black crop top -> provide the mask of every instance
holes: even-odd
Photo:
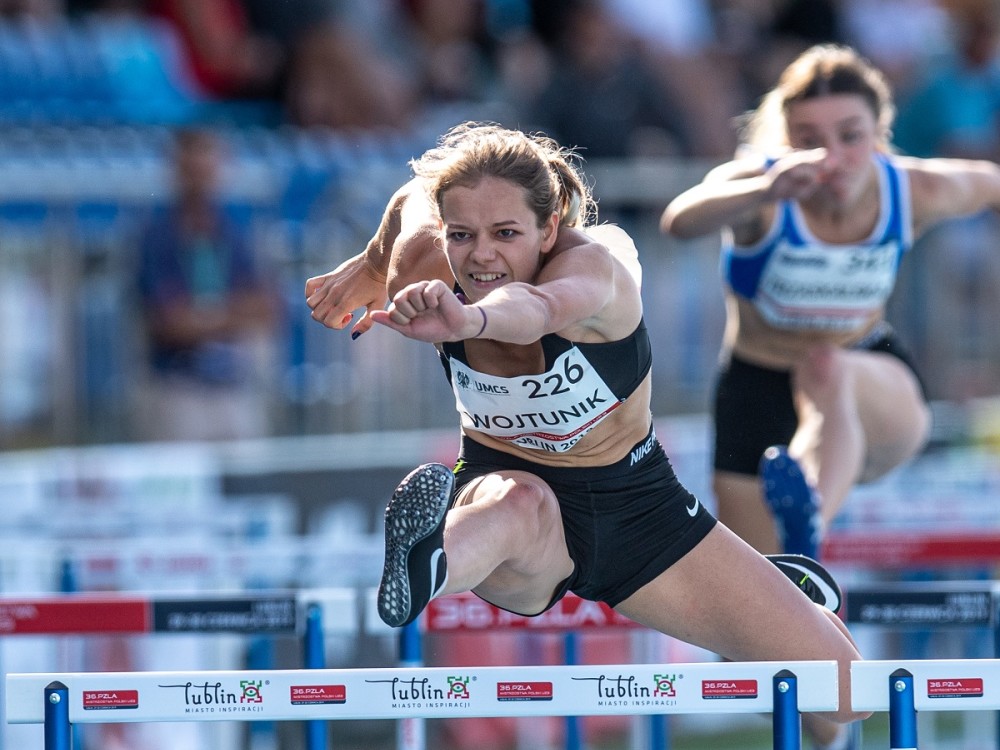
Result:
[[[541,339],[546,371],[550,369],[557,358],[575,345],[584,355],[619,400],[625,400],[643,381],[651,369],[652,359],[650,342],[644,320],[642,318],[635,330],[627,337],[616,341],[599,343],[574,343],[555,334],[546,334]],[[463,341],[443,343],[439,355],[449,381],[453,378],[448,358],[453,358],[467,365],[468,361]]]

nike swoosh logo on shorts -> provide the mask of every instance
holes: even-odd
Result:
[[[687,512],[689,516],[693,518],[698,512],[700,507],[700,503],[699,499],[695,496],[693,506],[685,506]]]

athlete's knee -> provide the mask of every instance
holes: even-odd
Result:
[[[853,709],[851,695],[851,663],[862,660],[859,654],[847,659],[838,661],[838,707],[836,711],[823,714],[830,720],[844,724],[865,719],[871,716],[871,712],[858,711]]]
[[[875,482],[914,458],[926,444],[930,435],[929,420],[925,426],[920,426],[901,435],[893,442],[883,442],[876,444],[869,444],[861,474],[858,481],[862,483],[868,483]]]
[[[541,480],[519,479],[508,484],[503,495],[503,506],[506,514],[517,521],[523,528],[526,538],[547,536],[557,523],[561,523],[561,519],[558,502],[552,490]]]
[[[807,354],[793,369],[792,376],[795,387],[814,400],[827,400],[834,397],[849,387],[849,373],[845,353],[837,347],[829,345],[821,345],[812,348]]]
[[[837,382],[845,376],[845,354],[843,350],[835,346],[823,344],[811,348],[807,354],[796,368],[796,375],[802,380],[812,384],[823,385]]]
[[[831,718],[835,721],[842,724],[846,724],[867,719],[874,714],[870,711],[860,711],[854,710],[850,707],[851,695],[850,689],[840,691],[839,702],[840,706]]]

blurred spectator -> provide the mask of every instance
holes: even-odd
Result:
[[[274,97],[282,58],[281,47],[274,38],[256,33],[252,28],[245,9],[239,0],[148,0],[147,9],[151,15],[168,21],[177,29],[184,43],[195,78],[204,92],[216,99],[265,99]]]
[[[1000,39],[1000,14],[995,0],[966,0],[960,4],[955,3],[951,16],[952,44],[943,54],[935,55],[918,71],[900,104],[894,134],[894,142],[904,152],[917,156],[948,156],[1000,160],[1000,57],[998,47]]]
[[[287,117],[292,124],[304,127],[327,127],[337,129],[405,128],[418,108],[419,98],[412,82],[395,61],[381,54],[369,43],[364,33],[360,33],[345,22],[335,19],[313,26],[297,37],[291,49],[285,97]]]
[[[143,413],[142,438],[160,440],[264,437],[269,432],[268,407],[262,396],[260,350],[276,328],[277,298],[250,247],[246,231],[229,216],[220,201],[219,187],[222,147],[216,135],[207,130],[191,129],[178,132],[173,160],[176,184],[174,200],[156,212],[143,233],[139,247],[138,285],[148,337],[150,381],[140,406]]]
[[[617,158],[642,155],[649,156],[690,155],[692,148],[680,105],[663,86],[658,76],[648,67],[647,59],[635,52],[624,29],[618,25],[599,0],[577,0],[568,8],[554,43],[554,69],[549,85],[542,90],[530,112],[529,122],[562,142],[580,148],[585,158]]]
[[[853,46],[882,70],[899,98],[904,95],[914,71],[929,55],[933,55],[946,44],[948,21],[940,0],[841,0],[843,29],[847,43]]]
[[[840,16],[841,0],[777,0],[772,28],[775,34],[780,37],[798,40],[806,47],[821,43],[841,43],[843,38],[842,23]]]
[[[4,124],[113,126],[121,123],[172,125],[189,121],[206,104],[191,75],[188,61],[174,28],[145,14],[145,0],[0,0],[0,119]]]
[[[900,103],[893,139],[900,150],[919,157],[940,156],[1000,161],[1000,5],[994,0],[948,0],[952,44],[947,52],[930,57]],[[995,364],[1000,358],[1000,340],[987,334],[1000,316],[1000,259],[995,250],[1000,241],[1000,220],[990,212],[940,226],[923,240],[920,251],[927,254],[925,288],[921,306],[929,304],[936,314],[925,317],[927,358],[940,364],[941,382],[932,384],[947,398],[959,401],[1000,391],[1000,375]]]
[[[549,46],[537,30],[530,25],[522,25],[499,32],[496,39],[495,64],[495,77],[488,98],[504,108],[505,114],[498,118],[523,127],[531,127],[532,110],[544,89],[549,85],[556,62]]]
[[[615,17],[636,36],[658,47],[668,50],[677,55],[700,55],[716,40],[712,17],[711,0],[605,0],[605,4],[611,14]]]
[[[92,58],[87,67],[94,72],[81,78],[79,96],[89,101],[88,109],[94,110],[92,117],[99,122],[123,122],[141,124],[179,125],[194,119],[207,101],[193,78],[188,58],[175,28],[163,21],[151,18],[144,12],[145,0],[94,0],[79,21]]]
[[[41,21],[51,21],[65,16],[66,9],[62,0],[0,0],[0,18],[14,18],[18,19],[31,18]]]
[[[240,4],[244,10],[246,19],[255,34],[272,38],[286,51],[291,48],[302,33],[309,28],[342,17],[345,0],[241,0]],[[372,0],[361,0],[370,5],[378,4]]]
[[[743,108],[753,109],[788,65],[811,45],[823,43],[842,43],[844,39],[841,16],[843,0],[771,0],[767,3],[756,0],[715,0],[712,5],[719,54],[723,61],[734,70],[744,91]]]
[[[419,85],[422,100],[430,104],[446,102],[479,100],[490,85],[493,75],[490,42],[486,27],[486,0],[398,0],[402,13],[402,18],[410,32],[407,41],[410,47],[409,55],[419,66]]]
[[[736,137],[730,125],[732,119],[745,109],[743,90],[739,80],[729,65],[718,57],[718,43],[710,0],[602,0],[611,16],[620,22],[650,58],[653,68],[674,101],[683,103],[679,110],[685,121],[685,130],[691,138],[690,148],[693,156],[715,158],[730,157],[736,146]]]
[[[287,77],[287,109],[290,122],[307,127],[322,126],[343,130],[380,129],[416,130],[437,119],[502,119],[508,110],[506,95],[511,92],[519,102],[525,100],[546,81],[537,79],[510,81],[515,88],[506,89],[499,73],[498,54],[510,52],[505,62],[509,76],[538,72],[538,48],[525,45],[523,35],[507,45],[508,39],[527,27],[530,16],[526,5],[518,13],[498,12],[496,4],[487,0],[383,0],[376,2],[345,0],[324,6],[323,0],[307,0],[307,14],[316,20],[297,29],[294,23],[280,21],[289,41],[291,61]],[[264,19],[278,12],[270,5],[268,12],[254,11],[254,18]],[[252,6],[267,4],[262,0],[248,0]]]

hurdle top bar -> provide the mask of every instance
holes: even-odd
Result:
[[[914,706],[917,711],[971,711],[1000,709],[1000,659],[959,659],[955,660],[913,660],[861,661],[852,663],[851,675],[852,708],[859,711],[890,711],[890,677],[899,669],[907,670],[913,677]]]
[[[57,682],[68,689],[70,723],[111,723],[177,721],[441,718],[526,716],[629,715],[680,713],[772,713],[774,676],[786,669],[795,676],[798,706],[800,711],[832,711],[838,706],[837,664],[831,660],[802,662],[724,662],[663,664],[400,668],[360,670],[293,670],[8,674],[6,681],[6,710],[8,723],[44,723],[44,690]]]

